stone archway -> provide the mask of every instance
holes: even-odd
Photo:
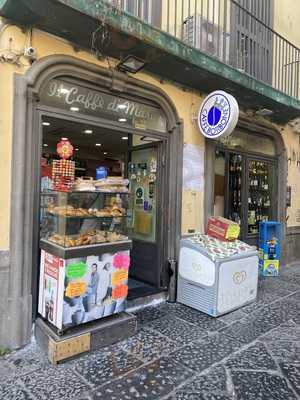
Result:
[[[12,168],[11,216],[8,298],[4,300],[4,313],[0,317],[0,324],[3,328],[0,337],[0,342],[11,348],[17,348],[27,343],[30,339],[32,327],[32,301],[36,301],[32,296],[33,256],[33,227],[37,218],[35,204],[35,189],[38,175],[37,171],[39,167],[39,142],[33,129],[36,116],[35,110],[41,88],[51,79],[68,76],[104,88],[117,92],[150,100],[156,103],[164,112],[167,118],[167,132],[170,137],[170,158],[168,168],[169,178],[167,215],[168,225],[166,232],[168,239],[167,253],[169,258],[176,258],[181,222],[181,195],[182,151],[183,145],[182,124],[172,101],[162,90],[155,86],[133,78],[119,72],[82,61],[73,57],[63,55],[47,56],[38,61],[29,69],[25,75],[16,75],[14,85],[14,110]],[[175,205],[170,206],[171,201],[175,201]]]

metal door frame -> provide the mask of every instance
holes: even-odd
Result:
[[[241,210],[241,239],[247,241],[252,241],[257,238],[257,234],[248,234],[248,202],[247,200],[249,196],[249,161],[258,161],[265,162],[273,166],[272,187],[272,192],[271,197],[276,198],[276,202],[272,203],[271,212],[274,219],[278,218],[278,203],[277,196],[273,195],[278,192],[278,187],[276,179],[278,164],[276,157],[268,156],[253,152],[241,151],[235,151],[234,149],[230,149],[218,143],[215,147],[215,151],[219,151],[225,153],[225,188],[224,211],[224,215],[228,216],[229,204],[228,194],[229,192],[229,154],[242,155],[242,188],[241,199],[242,203]]]
[[[162,265],[162,261],[165,255],[165,248],[162,244],[164,235],[164,225],[165,216],[163,212],[164,210],[164,199],[165,201],[162,188],[166,186],[166,182],[167,177],[165,173],[165,168],[166,148],[167,140],[163,139],[162,140],[130,147],[128,151],[130,153],[136,151],[149,149],[156,148],[157,152],[157,160],[158,170],[157,177],[156,181],[160,187],[160,191],[157,190],[156,218],[156,241],[158,244],[158,264]],[[167,283],[166,279],[167,275],[163,272],[165,271],[158,270],[157,282],[158,288],[166,289]]]
[[[36,137],[40,151],[35,154],[35,159],[40,160],[43,152],[42,141],[43,135],[42,122],[42,118],[46,116],[59,119],[63,121],[69,121],[80,124],[86,125],[88,120],[89,125],[100,127],[105,129],[109,129],[114,133],[126,132],[126,134],[134,134],[140,136],[145,136],[152,137],[156,139],[160,138],[160,141],[156,141],[139,146],[129,148],[129,151],[139,150],[152,147],[157,147],[158,153],[158,157],[166,157],[165,153],[159,153],[159,144],[168,143],[168,138],[154,131],[148,130],[141,130],[133,128],[124,127],[121,123],[115,123],[112,121],[94,117],[92,121],[83,115],[76,115],[65,110],[38,104],[36,108],[36,112],[34,118],[34,131],[38,133],[38,137]],[[35,318],[37,311],[39,284],[38,276],[39,266],[39,240],[40,236],[39,229],[40,224],[39,220],[40,200],[41,169],[39,168],[36,172],[37,183],[34,187],[34,209],[33,216],[34,220],[33,229],[33,281],[32,279],[33,295],[36,299],[32,305],[33,318]],[[157,220],[156,233],[158,238],[163,238],[164,234],[163,228],[166,224],[162,222],[166,217],[163,212],[163,207],[165,192],[163,188],[168,186],[168,182],[164,181],[165,185],[161,184],[161,191],[159,195],[160,202],[157,207]],[[161,266],[158,270],[159,274],[157,281],[158,287],[166,289],[167,282],[166,281],[167,271],[163,270],[168,266],[162,264],[163,256],[166,252],[163,240],[158,243],[158,262]],[[158,219],[158,210],[162,210],[160,217]],[[163,179],[169,179],[165,175]]]

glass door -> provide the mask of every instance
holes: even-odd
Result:
[[[214,196],[214,216],[223,216],[239,224],[241,228],[240,239],[252,245],[256,245],[260,222],[276,219],[276,211],[277,207],[276,192],[277,190],[275,181],[276,171],[276,164],[275,160],[262,158],[244,153],[233,152],[223,149],[216,150],[215,169]]]
[[[246,233],[245,215],[246,199],[245,187],[246,177],[246,159],[244,155],[228,151],[217,150],[216,153],[214,190],[214,216],[222,216],[235,222],[241,226],[241,232],[240,237],[243,238]]]
[[[130,152],[128,168],[128,176],[130,183],[131,205],[131,217],[129,223],[129,232],[133,243],[132,250],[132,263],[130,271],[130,277],[158,287],[160,286],[160,278],[161,272],[160,261],[162,250],[161,226],[163,219],[162,194],[162,176],[161,143],[154,143],[150,145],[138,146]]]
[[[275,217],[276,199],[274,188],[274,177],[275,167],[273,163],[261,160],[248,159],[247,162],[248,187],[247,216],[247,237],[257,235],[259,230],[259,223],[262,221],[267,221],[272,219]]]

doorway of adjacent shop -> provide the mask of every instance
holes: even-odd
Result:
[[[259,222],[277,219],[277,187],[276,183],[277,165],[275,154],[275,148],[273,143],[268,137],[250,135],[244,132],[239,132],[231,137],[220,143],[216,146],[215,155],[214,194],[214,215],[218,215],[223,216],[240,224],[241,230],[240,238],[250,244],[256,245],[258,240]]]
[[[40,223],[42,237],[58,237],[55,224],[47,212],[50,203],[59,210],[59,204],[54,204],[55,200],[50,190],[52,173],[53,160],[59,159],[57,152],[57,144],[62,140],[68,139],[74,148],[74,153],[71,159],[75,161],[75,172],[77,189],[86,194],[79,203],[68,204],[69,212],[80,217],[69,225],[65,234],[68,239],[75,236],[84,237],[86,245],[89,239],[94,244],[93,232],[103,236],[112,243],[128,238],[132,240],[131,265],[129,270],[128,299],[134,299],[158,293],[163,290],[161,282],[162,271],[163,243],[162,230],[164,221],[163,202],[163,188],[165,184],[165,178],[163,162],[165,156],[164,152],[166,147],[164,141],[147,135],[140,135],[129,132],[125,134],[123,130],[104,128],[100,126],[44,115],[42,119],[42,130],[43,134],[41,168]],[[92,221],[88,214],[99,208],[97,193],[93,191],[91,183],[96,181],[104,170],[108,178],[108,190],[112,190],[112,196],[100,206],[103,217]],[[117,186],[120,181],[125,182],[123,188],[124,194],[118,193]],[[118,211],[120,215],[110,214]],[[126,192],[125,187],[128,188],[128,197]]]

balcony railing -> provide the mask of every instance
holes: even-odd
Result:
[[[273,18],[270,4],[271,0],[260,0],[251,2],[239,0],[106,0],[112,4],[141,19],[145,22],[153,25],[193,47],[259,80],[269,84],[278,90],[299,99],[299,83],[300,49],[295,46],[271,28]],[[251,9],[242,7],[239,3],[251,4]]]

